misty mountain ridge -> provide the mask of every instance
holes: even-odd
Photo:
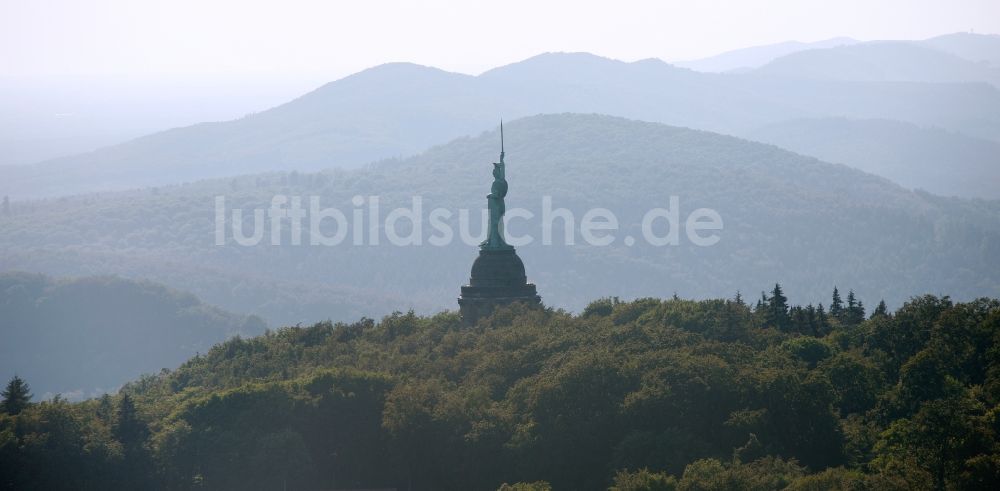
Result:
[[[761,127],[745,134],[747,138],[768,143],[830,162],[846,164],[870,173],[886,177],[903,186],[912,189],[924,189],[938,195],[1000,199],[1000,143],[991,140],[979,139],[933,127],[927,128],[903,122],[887,120],[864,120],[841,118],[793,119],[792,120]]]
[[[968,60],[947,52],[928,47],[921,43],[905,41],[878,41],[821,49],[807,49],[778,58],[752,72],[763,75],[826,80],[841,80],[875,82],[989,83],[995,87],[1000,86],[1000,67]]]
[[[442,141],[491,128],[501,114],[508,119],[543,113],[592,112],[740,135],[762,126],[799,118],[836,117],[891,119],[922,125],[934,125],[978,137],[1000,140],[1000,92],[993,86],[967,84],[806,79],[797,76],[731,75],[700,73],[651,59],[628,63],[581,53],[548,53],[472,76],[406,63],[395,63],[374,67],[323,86],[288,103],[236,120],[171,129],[83,155],[61,158],[30,166],[0,167],[0,193],[16,199],[152,186],[265,171],[312,171],[332,167],[353,168],[375,160],[412,154]]]
[[[505,123],[510,193],[507,207],[525,207],[539,217],[541,196],[551,196],[555,206],[571,209],[577,218],[594,205],[611,209],[619,219],[619,241],[608,247],[539,245],[540,221],[510,224],[510,234],[533,233],[537,242],[518,249],[546,304],[576,310],[591,299],[611,295],[629,298],[678,294],[687,298],[725,297],[779,281],[797,294],[796,303],[825,301],[834,285],[854,289],[861,298],[899,304],[912,293],[949,291],[958,299],[999,293],[1000,203],[949,199],[906,190],[884,179],[841,165],[833,165],[771,146],[707,132],[597,115],[566,114],[531,117]],[[414,194],[423,196],[425,212],[436,207],[473,209],[473,231],[489,185],[488,162],[495,160],[500,136],[493,130],[473,138],[461,138],[409,158],[388,160],[357,170],[331,170],[318,173],[272,173],[198,182],[189,185],[14,204],[13,214],[0,221],[0,269],[19,268],[59,275],[77,275],[83,267],[185,288],[210,303],[233,311],[258,313],[274,324],[375,317],[403,307],[425,312],[454,308],[459,285],[466,283],[476,248],[457,241],[445,247],[348,246],[268,246],[214,246],[214,198],[223,194],[230,207],[267,208],[273,195],[320,196],[324,205],[350,209],[352,196],[379,195],[383,210],[410,205]],[[699,206],[717,210],[726,223],[721,241],[713,247],[622,245],[620,237],[639,234],[639,220],[648,209],[667,206],[671,195],[679,198],[682,216]]]
[[[317,86],[314,74],[292,80],[272,74],[273,80],[242,80],[235,86],[223,87],[227,82],[217,79],[137,81],[103,80],[88,78],[45,80],[28,80],[0,77],[6,98],[0,98],[0,135],[0,165],[22,165],[85,152],[122,142],[153,131],[179,126],[180,122],[221,121],[278,105],[310,85]],[[671,61],[676,66],[709,72],[749,71],[785,55],[808,49],[826,48],[863,42],[845,37],[838,37],[827,40],[807,43],[792,41],[732,50],[700,60]],[[1000,67],[1000,36],[960,32],[914,42],[976,62],[983,61]]]
[[[813,42],[788,41],[760,46],[755,46],[728,51],[709,57],[693,60],[670,62],[676,66],[703,72],[741,72],[755,69],[783,56],[805,50],[827,48],[858,43],[862,42],[848,37],[837,37],[829,39]]]
[[[959,32],[934,37],[922,40],[884,40],[862,41],[846,37],[839,37],[813,42],[788,41],[727,51],[713,56],[692,60],[671,62],[673,65],[703,72],[729,73],[740,73],[759,68],[780,58],[807,50],[818,50],[856,45],[887,42],[896,43],[906,43],[947,53],[972,62],[989,64],[1000,68],[1000,35]]]
[[[984,62],[996,67],[1000,67],[1000,34],[981,34],[960,32],[935,37],[922,41],[921,44],[949,53],[974,62]]]
[[[0,274],[0,335],[5,341],[0,347],[0,373],[7,378],[16,373],[30,381],[37,396],[45,397],[60,393],[72,399],[92,397],[104,392],[114,392],[118,387],[144,373],[157,373],[163,368],[172,369],[198,352],[206,352],[215,344],[235,335],[260,335],[266,327],[262,319],[233,314],[204,304],[191,294],[146,281],[137,281],[108,276],[56,279],[37,274],[8,272]]]

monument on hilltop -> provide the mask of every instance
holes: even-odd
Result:
[[[534,284],[528,283],[523,263],[516,253],[514,247],[507,244],[504,238],[503,216],[505,212],[505,198],[509,189],[505,176],[505,155],[503,145],[503,128],[501,123],[500,129],[501,143],[500,161],[493,164],[492,174],[494,178],[490,193],[487,197],[489,214],[487,237],[480,245],[479,255],[473,263],[469,284],[461,287],[461,295],[458,300],[463,325],[472,326],[481,318],[487,316],[498,306],[519,302],[531,305],[538,305],[542,302]]]

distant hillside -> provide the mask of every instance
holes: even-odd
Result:
[[[856,120],[841,118],[793,120],[766,126],[743,134],[748,138],[769,143],[830,162],[842,163],[892,180],[908,188],[923,189],[940,195],[1000,199],[1000,142],[978,139],[936,128],[925,128],[897,121],[879,120]]]
[[[578,311],[591,298],[681,295],[690,298],[728,297],[739,290],[752,299],[756,288],[779,281],[798,296],[791,300],[798,303],[825,301],[834,285],[850,285],[865,299],[885,299],[892,307],[912,294],[950,292],[959,300],[1000,293],[1000,202],[963,201],[908,191],[880,177],[784,151],[776,147],[706,132],[604,116],[563,114],[528,118],[506,123],[509,207],[524,207],[536,214],[532,222],[512,222],[511,234],[534,233],[535,243],[518,249],[546,304]],[[235,311],[261,314],[274,325],[381,315],[395,309],[413,308],[420,312],[455,308],[460,285],[466,282],[477,249],[455,240],[450,246],[393,247],[383,238],[380,246],[352,246],[350,239],[337,246],[271,245],[268,238],[256,246],[214,245],[215,196],[225,196],[228,208],[267,208],[274,194],[321,197],[323,206],[339,207],[350,220],[353,196],[380,196],[382,217],[395,206],[409,206],[414,195],[423,197],[423,215],[440,206],[454,211],[449,222],[457,233],[457,209],[472,209],[471,233],[477,234],[490,182],[488,163],[497,158],[499,135],[494,130],[474,138],[462,138],[407,159],[387,161],[355,171],[263,174],[156,189],[13,204],[12,215],[0,219],[0,266],[64,275],[96,270],[159,281],[195,293],[205,301]],[[679,246],[623,245],[625,235],[641,237],[639,223],[649,209],[669,206],[672,194],[678,197],[681,218],[700,206],[716,209],[725,220],[718,245],[702,248],[683,240]],[[554,206],[572,210],[578,221],[589,207],[612,209],[620,223],[616,241],[609,247],[587,246],[575,230],[575,246],[540,246],[542,196],[551,195]],[[562,245],[562,225],[556,222],[554,235]],[[424,239],[434,231],[425,222]]]
[[[818,49],[858,43],[860,41],[847,37],[838,37],[820,41],[808,42],[789,41],[778,43],[732,50],[709,57],[695,60],[670,62],[674,65],[702,72],[718,72],[747,71],[764,65],[780,57],[796,52],[811,49]]]
[[[390,64],[376,67],[328,84],[289,103],[234,121],[202,124],[161,132],[94,152],[23,167],[0,167],[0,193],[15,199],[172,184],[200,179],[266,171],[313,171],[330,167],[353,168],[378,159],[408,155],[438,143],[493,127],[500,116],[508,119],[545,113],[600,113],[732,134],[790,119],[825,116],[892,119],[923,125],[934,125],[975,136],[1000,140],[1000,90],[987,85],[886,82],[875,76],[875,82],[698,73],[654,60],[626,63],[582,53],[550,53],[489,71],[475,77],[409,64]]]
[[[985,62],[1000,68],[1000,35],[992,34],[954,33],[924,40],[920,44],[947,52],[974,62]]]
[[[874,44],[879,42],[865,42],[846,37],[836,37],[830,39],[812,42],[787,41],[768,45],[756,46],[729,51],[713,56],[695,60],[670,62],[676,66],[703,72],[743,72],[753,70],[785,56],[810,50],[821,50],[833,48]],[[947,53],[972,62],[985,62],[1000,68],[1000,35],[959,32],[922,40],[902,41],[890,41],[894,43],[904,43]]]
[[[879,41],[825,49],[812,49],[793,53],[775,60],[753,71],[755,74],[809,79],[878,82],[919,82],[952,83],[984,82],[1000,88],[1000,68],[968,60],[950,53],[909,41]]]
[[[37,397],[60,392],[69,398],[89,397],[104,391],[111,391],[144,373],[157,373],[163,368],[173,368],[197,352],[205,352],[213,345],[235,334],[256,335],[264,330],[264,323],[258,318],[235,315],[201,303],[196,297],[157,284],[110,277],[89,277],[67,280],[56,280],[42,275],[23,273],[1,273],[0,279],[0,376],[6,379],[17,374],[29,380]]]

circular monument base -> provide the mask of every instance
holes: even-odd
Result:
[[[463,286],[458,301],[463,324],[467,326],[473,325],[480,319],[489,315],[498,306],[521,302],[531,305],[540,305],[541,299],[537,293],[535,285],[527,282],[524,265],[512,247],[501,249],[482,249],[473,265],[469,285]]]

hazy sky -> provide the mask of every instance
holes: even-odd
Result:
[[[1000,33],[1000,3],[996,0],[935,0],[607,1],[331,1],[179,0],[165,1],[119,0],[0,0],[0,76],[33,78],[63,75],[126,76],[151,79],[256,75],[285,77],[333,78],[388,61],[410,61],[471,74],[547,51],[586,51],[627,61],[655,56],[669,61],[697,58],[736,48],[789,40],[811,41],[844,35],[860,39],[914,39],[970,29],[983,33]]]

